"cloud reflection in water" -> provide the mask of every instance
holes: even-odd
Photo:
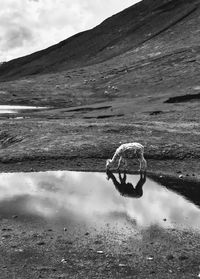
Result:
[[[96,222],[116,220],[116,215],[119,221],[126,216],[128,220],[135,220],[137,225],[142,226],[147,226],[155,224],[165,227],[170,227],[176,225],[184,227],[200,228],[200,210],[196,206],[177,194],[166,189],[150,179],[146,179],[146,182],[143,187],[143,196],[138,199],[122,197],[113,185],[112,181],[106,181],[106,173],[90,173],[82,172],[60,171],[52,172],[0,174],[0,214],[22,214],[39,216],[49,220],[61,218],[79,220],[89,223]],[[134,175],[128,175],[127,180],[135,186],[140,178]],[[166,222],[162,221],[165,217]]]

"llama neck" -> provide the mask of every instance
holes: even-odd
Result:
[[[120,157],[118,153],[115,153],[112,158],[111,161],[112,165],[113,164],[117,161],[118,161],[119,157]]]

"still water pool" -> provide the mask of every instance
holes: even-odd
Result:
[[[63,171],[50,171],[48,172],[26,173],[0,173],[0,218],[8,218],[13,215],[31,217],[38,217],[43,219],[47,222],[62,220],[78,222],[83,222],[89,224],[95,223],[99,224],[116,222],[120,223],[127,222],[138,227],[145,227],[153,225],[157,225],[163,227],[172,227],[200,229],[200,208],[176,193],[169,190],[150,179],[136,175],[118,176],[120,175],[111,173],[108,181],[106,173]]]
[[[36,110],[40,110],[46,108],[44,107],[28,106],[23,106],[7,105],[0,105],[0,114],[7,114],[18,113],[19,111]]]

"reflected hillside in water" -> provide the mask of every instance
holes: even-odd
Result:
[[[181,195],[191,202],[200,207],[200,185],[199,181],[192,180],[192,181],[188,179],[189,180],[184,180],[171,177],[160,177],[153,175],[151,175],[151,177],[154,181],[160,185],[164,186],[168,189],[175,192],[180,195]]]
[[[135,196],[132,194],[132,199],[125,196],[131,197],[131,193],[129,188],[128,193],[122,194],[122,187],[113,183],[114,179],[106,180],[106,173],[94,173],[63,171],[52,171],[50,172],[26,173],[4,173],[0,174],[0,214],[1,218],[9,218],[13,215],[44,218],[45,221],[53,221],[65,220],[69,222],[75,222],[91,224],[96,223],[100,225],[106,222],[126,222],[133,221],[138,226],[143,226],[158,225],[164,227],[172,227],[177,226],[179,227],[200,228],[200,209],[176,193],[168,190],[164,187],[162,187],[152,180],[148,178],[135,175],[131,175],[121,176],[122,181],[131,184],[135,189],[139,186],[139,190]],[[118,178],[118,174],[112,174]]]

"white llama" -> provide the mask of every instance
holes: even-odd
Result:
[[[127,166],[127,158],[132,158],[134,155],[138,159],[140,163],[140,167],[139,171],[144,170],[142,171],[146,171],[147,165],[147,163],[144,157],[144,146],[139,143],[133,142],[135,143],[126,143],[119,146],[116,150],[112,158],[113,159],[108,159],[106,162],[106,169],[109,169],[113,167],[114,164],[118,162],[117,170],[118,169],[119,169],[121,164],[123,164],[125,169]]]

